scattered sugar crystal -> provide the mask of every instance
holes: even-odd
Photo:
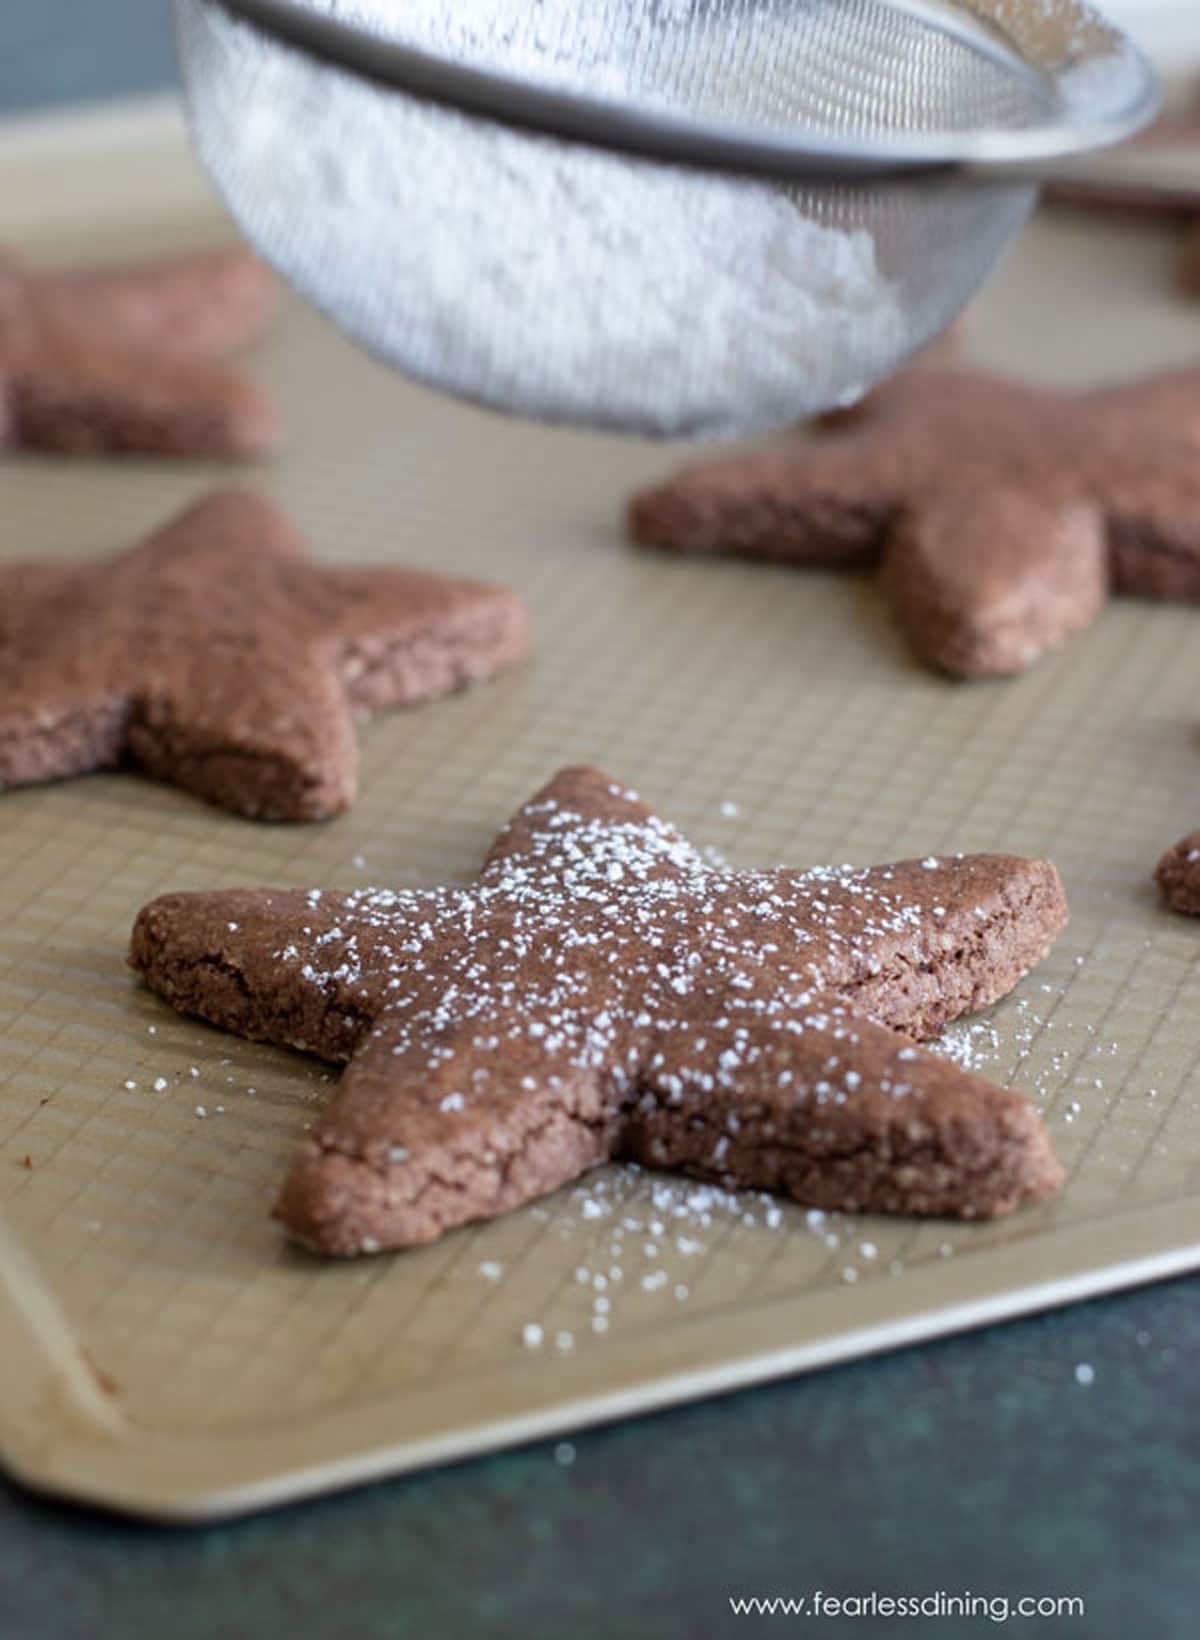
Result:
[[[169,1085],[168,1080],[164,1077],[160,1076],[155,1079],[153,1084],[154,1090],[160,1092],[165,1091]]]
[[[522,1339],[525,1346],[532,1349],[540,1347],[544,1338],[543,1328],[537,1322],[527,1322],[522,1329]]]
[[[720,805],[720,812],[723,817],[728,818],[732,818],[737,817],[740,811],[738,805],[732,801],[728,800],[723,800]]]
[[[560,1441],[554,1448],[555,1461],[561,1466],[568,1467],[574,1463],[576,1455],[576,1450],[573,1444],[567,1441]]]
[[[591,1319],[591,1327],[594,1332],[598,1333],[602,1333],[608,1330],[608,1318],[603,1314],[594,1314]]]
[[[569,1331],[565,1330],[561,1330],[556,1333],[555,1340],[555,1346],[560,1352],[565,1353],[570,1351],[574,1346],[574,1335]]]
[[[677,1300],[682,1301],[687,1299],[689,1295],[689,1289],[686,1284],[680,1283],[675,1286],[674,1291],[674,1296]]]
[[[203,1105],[196,1105],[194,1111],[195,1116],[202,1119],[207,1116],[207,1108]]]
[[[492,1260],[484,1260],[478,1266],[479,1272],[485,1279],[495,1282],[500,1280],[503,1274],[504,1267],[500,1262]]]
[[[1080,1362],[1075,1366],[1074,1373],[1075,1380],[1081,1385],[1087,1386],[1093,1384],[1095,1377],[1095,1370],[1088,1362]]]
[[[124,1083],[125,1090],[134,1091],[137,1087],[136,1081],[128,1078]]]

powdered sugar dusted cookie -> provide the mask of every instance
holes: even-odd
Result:
[[[293,526],[273,503],[249,490],[217,492],[183,512],[139,545],[109,561],[77,563],[45,561],[0,564],[0,789],[129,763],[248,817],[310,821],[339,813],[354,797],[357,759],[352,714],[426,699],[489,676],[528,649],[528,615],[517,596],[503,587],[405,567],[334,568],[312,562]]]
[[[133,931],[130,963],[172,1006],[250,1038],[297,1046],[348,1066],[334,1102],[314,1125],[284,1185],[276,1212],[291,1235],[320,1251],[344,1255],[427,1242],[455,1226],[516,1208],[614,1157],[780,1194],[815,1207],[988,1218],[1056,1189],[1063,1178],[1041,1121],[1025,1100],[916,1045],[955,1017],[999,999],[1041,958],[1066,921],[1065,897],[1051,864],[999,855],[927,860],[866,869],[718,871],[620,785],[590,768],[562,770],[501,832],[475,882],[461,889],[336,891],[252,890],[166,895],[142,909]]]
[[[64,454],[121,454],[216,457],[256,457],[273,447],[279,434],[275,409],[258,387],[214,360],[262,333],[274,305],[270,276],[247,252],[229,250],[126,269],[36,274],[9,257],[0,261],[0,446]]]
[[[913,646],[925,660],[964,678],[1017,671],[1096,618],[1110,593],[1193,601],[1200,598],[1200,368],[1155,376],[1113,388],[1074,393],[1041,389],[983,371],[924,367],[900,373],[818,435],[797,434],[758,453],[731,455],[695,466],[632,500],[630,530],[639,542],[677,551],[723,552],[806,567],[882,567],[885,590]]]

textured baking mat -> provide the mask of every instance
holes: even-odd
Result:
[[[868,581],[638,555],[621,542],[620,500],[679,452],[492,420],[409,387],[370,363],[296,305],[255,364],[287,408],[288,453],[263,474],[327,558],[405,559],[507,578],[532,600],[539,636],[533,664],[450,702],[381,718],[363,730],[362,796],[352,814],[322,827],[254,826],[127,774],[0,797],[0,1324],[5,1348],[0,1445],[11,1472],[54,1491],[166,1518],[213,1516],[750,1382],[1200,1264],[1200,925],[1159,911],[1147,876],[1160,849],[1200,819],[1200,613],[1125,603],[1021,681],[956,687],[913,666]],[[1052,956],[998,1008],[950,1032],[949,1050],[1035,1099],[1071,1176],[1061,1197],[996,1224],[971,1226],[818,1215],[649,1174],[611,1168],[529,1209],[405,1255],[328,1265],[288,1247],[266,1214],[288,1157],[332,1078],[311,1060],[242,1043],[174,1015],[139,988],[122,961],[135,910],[162,890],[244,884],[417,884],[469,877],[499,823],[561,763],[587,759],[634,784],[696,839],[738,864],[869,862],[935,851],[994,849],[1051,855],[1065,874],[1074,920]],[[1170,298],[1171,243],[1136,229],[1047,221],[1033,226],[975,314],[971,344],[980,354],[1066,380],[1178,358],[1200,345],[1200,314]],[[225,231],[170,114],[160,112],[15,131],[0,141],[0,180],[11,236],[49,260],[204,242]],[[223,475],[194,468],[20,460],[0,468],[4,555],[95,555],[119,548]]]

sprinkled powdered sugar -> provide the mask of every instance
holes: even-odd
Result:
[[[610,1063],[630,1027],[690,1041],[694,1058],[661,1078],[667,1103],[683,1096],[685,1083],[703,1090],[735,1087],[740,1072],[760,1058],[759,1031],[801,1036],[811,1028],[856,1043],[848,1012],[820,994],[850,965],[869,981],[882,967],[872,948],[921,931],[930,910],[892,888],[888,869],[829,866],[802,871],[719,871],[667,825],[653,816],[622,822],[588,818],[552,801],[528,806],[521,817],[533,827],[520,853],[499,858],[471,888],[422,890],[363,888],[338,897],[338,920],[320,931],[304,926],[309,945],[300,975],[319,990],[354,1001],[354,993],[381,964],[391,969],[386,1028],[393,1056],[425,1053],[429,1073],[461,1061],[463,1082],[439,1098],[442,1112],[464,1112],[493,1077],[488,1058],[505,1042],[519,1041],[526,1059],[553,1071],[609,1069],[619,1088],[634,1080],[621,1063]],[[859,1077],[835,1055],[810,1088],[795,1084],[796,1097],[839,1104],[858,1088]],[[689,1001],[715,982],[729,988],[722,1013],[713,1023],[722,1036],[719,1052],[695,1029]],[[613,996],[597,1005],[597,977],[607,973]],[[274,952],[281,962],[295,961],[300,953],[292,942]],[[889,1089],[898,1098],[910,1091],[899,1077]],[[730,1137],[715,1138],[718,1161]],[[312,890],[307,901],[316,910],[322,893]],[[538,1079],[527,1073],[521,1084],[532,1091]],[[613,795],[632,802],[636,794],[613,789]],[[421,982],[437,964],[436,984]],[[795,960],[808,945],[812,960]]]
[[[806,1150],[816,1113],[881,1097],[903,1107],[930,1076],[937,1087],[952,1086],[924,1053],[879,1027],[878,1018],[922,1028],[987,996],[998,951],[1001,991],[1039,956],[1055,930],[1054,874],[1034,863],[983,857],[887,867],[720,871],[627,791],[587,771],[567,771],[501,833],[480,877],[466,888],[212,897],[240,929],[220,936],[221,963],[240,966],[254,952],[253,982],[282,1023],[265,1034],[354,1062],[339,1099],[317,1124],[300,1165],[369,1158],[362,1180],[386,1176],[388,1212],[400,1214],[397,1230],[350,1219],[328,1251],[364,1251],[367,1242],[400,1245],[545,1191],[611,1155],[627,1155],[652,1166],[689,1168],[729,1186],[751,1177],[762,1153],[798,1158],[810,1193],[819,1163]],[[358,1086],[394,1088],[357,1145],[351,1112]],[[506,1185],[516,1171],[523,1194],[462,1196],[460,1170]],[[553,1138],[549,1175],[516,1153],[545,1131]],[[758,1215],[731,1191],[744,1223],[783,1224],[777,1202]],[[925,1135],[932,1112],[923,1099],[918,1114],[897,1116],[898,1131]],[[864,1206],[858,1171],[825,1205]],[[580,1217],[599,1222],[610,1208],[596,1190],[580,1201]],[[691,1238],[677,1231],[673,1254],[689,1258]],[[284,1211],[284,1223],[303,1238],[306,1223]],[[671,1234],[651,1221],[647,1245]],[[607,1326],[603,1305],[593,1309],[593,1330]],[[967,1101],[990,1097],[972,1086]]]
[[[957,1022],[943,1029],[939,1036],[927,1045],[934,1051],[940,1053],[965,1070],[975,1072],[996,1059],[1000,1046],[999,1034],[990,1023],[978,1021]]]

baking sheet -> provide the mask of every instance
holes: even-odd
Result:
[[[913,665],[869,580],[639,555],[621,541],[620,503],[629,490],[677,462],[678,450],[522,426],[454,405],[394,379],[294,303],[254,366],[283,402],[290,428],[285,456],[257,476],[294,514],[324,558],[406,560],[507,579],[530,598],[539,634],[533,664],[451,701],[378,719],[362,731],[362,795],[351,814],[321,827],[254,826],[132,775],[103,776],[0,797],[0,1327],[5,1344],[0,1453],[11,1472],[49,1490],[164,1519],[217,1516],[828,1362],[1200,1265],[1200,925],[1159,911],[1148,877],[1160,850],[1200,820],[1200,612],[1118,603],[1089,632],[1020,680],[956,686]],[[1064,874],[1074,919],[1052,956],[1000,1006],[950,1032],[950,1051],[1035,1099],[1071,1176],[1062,1196],[993,1225],[828,1216],[615,1167],[509,1217],[400,1256],[329,1265],[287,1246],[266,1213],[294,1144],[330,1086],[330,1072],[303,1057],[243,1043],[169,1013],[122,965],[135,910],[164,890],[252,884],[421,884],[470,877],[498,825],[563,762],[596,761],[736,865],[808,864],[987,848],[1051,856]],[[1171,296],[1171,235],[1062,217],[1031,227],[974,314],[969,345],[981,357],[1065,381],[1177,362],[1200,344],[1200,310]],[[4,234],[50,262],[207,244],[229,232],[190,158],[174,111],[158,107],[15,128],[0,139]],[[120,548],[226,475],[211,468],[20,459],[0,467],[1,555],[97,556]]]

